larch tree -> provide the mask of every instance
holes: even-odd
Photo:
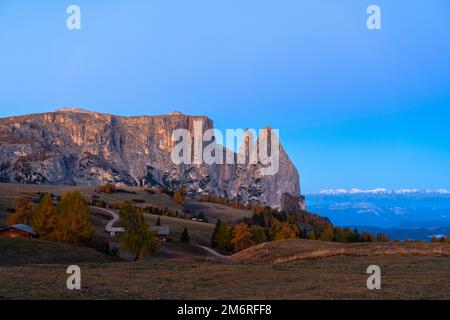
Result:
[[[331,225],[327,225],[325,229],[321,235],[320,238],[320,240],[325,241],[333,241],[335,237],[334,231],[332,226]]]
[[[155,238],[157,233],[149,230],[150,226],[145,222],[143,213],[136,210],[132,205],[128,203],[121,208],[119,213],[120,217],[120,222],[126,231],[123,234],[119,235],[119,241],[122,242],[126,249],[130,251],[134,256],[134,260],[136,261],[145,256],[149,251],[151,255],[155,255],[159,252],[160,244]]]
[[[14,199],[13,204],[15,210],[14,214],[8,217],[7,221],[8,225],[23,224],[31,225],[33,216],[33,204],[31,200],[22,196],[19,196]]]
[[[250,247],[255,244],[253,240],[252,239],[252,233],[250,229],[247,225],[243,224],[239,224],[235,226],[234,226],[232,230],[232,234],[231,245],[233,249],[234,252],[238,252],[246,249]]]
[[[78,190],[73,192],[65,193],[61,198],[61,200],[58,206],[58,223],[57,234],[60,241],[75,245],[79,245],[91,240],[94,234],[90,220],[90,212],[86,201]]]
[[[184,206],[185,204],[185,200],[186,192],[184,188],[181,188],[174,192],[173,199],[181,205]]]
[[[34,211],[32,223],[33,228],[37,231],[42,239],[49,240],[55,240],[55,233],[57,229],[58,225],[56,208],[53,203],[51,195],[46,193],[41,198],[37,207]]]
[[[296,231],[287,223],[282,223],[278,226],[277,233],[275,239],[276,240],[280,240],[295,239],[296,237]]]

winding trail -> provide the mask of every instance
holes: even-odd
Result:
[[[107,232],[112,232],[114,224],[119,220],[119,216],[116,212],[106,209],[97,207],[93,207],[91,206],[90,208],[105,212],[106,213],[112,216],[112,218],[107,224],[105,228]]]
[[[115,223],[120,219],[119,215],[115,212],[111,210],[106,209],[97,207],[89,207],[92,209],[96,209],[103,212],[108,214],[111,215],[112,219],[108,222],[105,228],[107,232],[111,233],[115,229],[119,229],[113,227]],[[213,249],[205,246],[197,245],[196,246],[206,251],[212,255],[216,257],[226,259],[230,259],[231,257],[230,256],[226,256],[219,253]]]
[[[213,255],[217,257],[222,258],[229,259],[230,257],[231,256],[226,256],[221,254],[214,250],[210,248],[205,246],[197,245],[197,247],[204,249],[204,250]]]

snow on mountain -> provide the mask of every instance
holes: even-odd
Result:
[[[340,195],[363,194],[399,194],[397,195],[406,194],[417,194],[421,193],[432,194],[450,194],[449,190],[443,188],[434,190],[432,189],[428,189],[422,190],[410,188],[392,189],[381,188],[371,189],[366,190],[353,188],[354,189],[326,189],[319,192],[319,194],[324,195]]]

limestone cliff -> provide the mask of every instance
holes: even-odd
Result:
[[[184,165],[175,165],[170,158],[173,145],[172,134],[174,130],[183,128],[193,132],[194,121],[202,121],[204,131],[213,128],[213,122],[206,117],[187,116],[180,113],[174,113],[163,116],[124,117],[85,111],[78,109],[65,109],[54,112],[0,119],[0,182],[13,183],[44,184],[95,185],[109,181],[119,185],[146,185],[176,188],[184,186],[190,194],[208,193],[238,200],[245,203],[257,203],[282,208],[282,194],[289,194],[296,197],[300,196],[299,174],[282,147],[280,145],[280,167],[277,175],[265,176],[260,173],[261,164],[231,165]],[[256,143],[247,139],[245,143]]]

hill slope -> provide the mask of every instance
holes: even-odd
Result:
[[[414,243],[357,243],[351,244],[306,240],[283,240],[274,242],[266,243],[256,246],[250,248],[233,255],[233,259],[245,263],[272,263],[277,264],[300,260],[325,258],[335,256],[373,257],[380,256],[424,255],[427,256],[438,256],[450,258],[450,244]]]
[[[18,239],[0,238],[0,266],[11,266],[31,264],[65,264],[88,263],[104,263],[118,261],[118,260],[110,256],[101,253],[93,249],[73,247],[63,244],[38,240]]]

